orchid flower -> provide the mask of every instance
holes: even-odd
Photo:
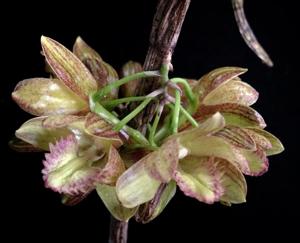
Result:
[[[243,174],[257,176],[266,172],[269,166],[267,156],[283,152],[283,146],[277,138],[263,129],[266,125],[262,117],[253,109],[248,107],[256,102],[258,94],[252,87],[239,79],[238,75],[244,73],[246,69],[230,67],[216,69],[205,75],[198,81],[188,80],[197,99],[198,103],[193,115],[194,119],[198,121],[198,126],[194,128],[186,122],[180,126],[181,132],[166,138],[166,142],[156,151],[143,158],[127,170],[117,181],[117,193],[123,205],[130,208],[150,201],[148,211],[144,210],[145,206],[141,206],[137,216],[138,220],[145,222],[150,221],[160,213],[175,193],[176,185],[188,196],[209,204],[219,201],[227,205],[245,202],[247,189],[246,182]],[[170,153],[170,158],[162,155],[166,153]],[[154,212],[149,215],[149,208]],[[136,183],[143,186],[137,188]],[[188,99],[183,96],[183,100]],[[172,146],[167,145],[172,142]],[[156,209],[151,209],[155,205]]]
[[[115,218],[125,221],[135,215],[136,220],[146,223],[159,215],[175,194],[177,186],[186,195],[208,204],[219,202],[229,205],[246,201],[247,186],[244,174],[255,176],[265,173],[268,168],[268,155],[276,154],[283,151],[283,146],[276,137],[264,130],[266,125],[262,117],[250,106],[256,102],[258,94],[251,86],[240,80],[239,76],[247,70],[235,67],[218,68],[203,76],[199,81],[176,78],[169,79],[164,65],[160,71],[143,71],[141,65],[131,61],[123,66],[121,80],[113,68],[103,60],[99,54],[85,43],[81,38],[77,38],[72,52],[57,42],[47,37],[42,37],[41,41],[44,56],[51,74],[51,78],[37,78],[22,80],[16,87],[12,97],[22,109],[37,117],[31,119],[23,124],[16,132],[16,137],[25,142],[24,146],[28,149],[30,144],[35,148],[48,151],[43,162],[44,166],[42,172],[46,187],[63,195],[63,202],[70,205],[76,204],[95,189],[107,208]],[[158,104],[152,124],[145,124],[146,129],[143,133],[129,126],[129,122],[153,100]],[[162,87],[145,96],[134,96],[141,78],[154,77],[161,79]],[[131,102],[141,102],[128,112]],[[23,145],[19,142],[18,149]]]
[[[118,74],[110,65],[104,62],[98,53],[91,48],[79,37],[74,44],[73,53],[59,43],[47,37],[42,37],[41,42],[48,70],[52,73],[50,78],[34,78],[24,80],[18,83],[12,95],[17,104],[24,110],[33,115],[37,116],[24,123],[16,132],[16,137],[26,142],[22,144],[16,139],[13,145],[18,143],[20,151],[24,147],[28,150],[39,149],[51,152],[45,154],[44,167],[42,172],[46,187],[62,194],[64,203],[72,205],[77,203],[93,190],[99,184],[110,186],[114,186],[117,178],[125,169],[125,165],[117,149],[123,145],[124,139],[119,131],[114,131],[112,126],[103,119],[92,112],[89,107],[89,95],[106,86],[118,79]],[[118,86],[106,93],[102,100],[107,101],[117,98]],[[123,68],[123,72],[131,72],[136,65],[131,62]],[[108,194],[112,197],[116,193],[112,191]],[[125,210],[125,212],[132,212],[132,210]]]
[[[65,203],[74,204],[82,197],[94,189],[96,184],[101,182],[110,185],[115,184],[116,179],[125,169],[124,164],[117,150],[123,143],[119,133],[112,130],[112,126],[99,117],[89,111],[88,94],[119,78],[117,73],[110,65],[105,63],[97,53],[86,45],[81,38],[77,38],[74,48],[74,54],[57,42],[47,37],[41,37],[41,43],[46,60],[55,78],[39,78],[27,79],[19,83],[12,94],[13,98],[21,108],[37,117],[25,122],[16,132],[16,136],[35,147],[51,151],[45,155],[43,174],[46,187],[63,194]],[[113,90],[109,95],[113,98],[117,91]]]

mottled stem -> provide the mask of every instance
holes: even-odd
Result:
[[[237,22],[240,33],[248,46],[264,63],[270,67],[274,65],[271,59],[267,53],[258,41],[251,28],[247,20],[244,10],[244,0],[232,0],[232,4],[236,21]]]
[[[167,70],[172,69],[171,60],[172,54],[176,45],[184,19],[191,0],[159,0],[153,21],[152,30],[150,36],[150,44],[143,68],[145,70],[155,70],[160,69],[162,65],[167,65]],[[127,233],[128,223],[118,221],[112,217],[110,227],[110,234],[109,243],[127,243]],[[145,110],[136,117],[134,126],[143,131],[143,126],[149,123],[152,119],[158,104],[157,102],[152,102]],[[160,85],[159,78],[148,78],[142,80],[141,84],[136,94],[143,96],[148,94],[157,89]],[[130,107],[133,109],[136,107]]]
[[[111,216],[110,228],[109,237],[109,243],[125,243],[127,242],[128,232],[128,222],[122,221],[120,221]]]
[[[172,54],[176,45],[186,13],[190,4],[190,0],[159,0],[158,3],[156,12],[153,21],[152,30],[150,36],[150,43],[147,55],[143,66],[144,70],[158,70],[163,64],[168,65],[169,69],[172,69],[171,60]],[[145,111],[137,116],[135,120],[136,124],[134,124],[138,129],[142,131],[144,126],[152,120],[154,114],[158,104],[157,102],[151,102]],[[145,95],[156,89],[160,86],[159,78],[148,78],[142,80],[141,84],[137,92],[138,95]]]

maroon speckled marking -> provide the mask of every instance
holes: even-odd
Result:
[[[246,70],[241,68],[235,67],[228,67],[224,68],[218,68],[213,70],[204,76],[203,77],[200,81],[200,86],[202,82],[202,85],[204,89],[204,93],[200,100],[202,100],[213,90],[223,83],[231,80],[244,73]]]
[[[89,85],[92,86],[96,86],[93,88],[97,89],[97,84],[95,80],[92,75],[86,67],[75,55],[62,45],[56,41],[49,38],[46,38],[47,43],[42,42],[43,53],[44,53],[46,60],[54,72],[61,81],[63,81],[66,86],[75,93],[85,100],[88,100],[88,95],[84,89],[82,83],[90,82]],[[67,63],[69,69],[66,69],[63,65],[63,63]]]
[[[95,182],[102,183],[109,185],[115,185],[116,182],[118,178],[125,170],[125,165],[118,152],[113,146],[111,146],[107,157],[107,162],[104,168],[103,169],[99,169],[98,175],[96,177]]]
[[[217,168],[215,163],[214,161],[214,157],[207,157],[206,164],[207,165],[201,165],[207,167],[209,175],[210,175],[213,182],[213,188],[208,188],[213,191],[214,197],[210,199],[209,199],[204,196],[197,194],[197,192],[193,191],[186,182],[182,179],[180,169],[176,171],[175,172],[173,176],[174,180],[176,181],[178,185],[185,195],[195,198],[200,201],[209,204],[211,204],[215,202],[220,200],[221,197],[224,193],[224,189],[221,183],[221,174]]]
[[[205,106],[207,105],[201,105],[199,109],[195,114],[194,116],[196,120],[201,121],[207,117],[209,115],[211,115],[217,112],[226,113],[230,113],[242,116],[252,122],[257,123],[257,125],[263,128],[267,125],[266,124],[264,120],[260,114],[256,111],[250,107],[237,104],[233,103],[224,103],[226,104],[214,105]]]
[[[85,123],[85,127],[87,130],[87,131],[96,136],[100,137],[104,137],[112,139],[118,139],[121,141],[122,141],[121,137],[118,131],[114,131],[112,125],[111,125],[97,115],[93,113],[88,113],[88,115],[86,117]]]
[[[249,150],[252,150],[256,148],[255,143],[251,136],[243,129],[235,126],[226,126],[226,127],[214,134],[214,135],[219,137],[224,138],[228,141],[233,145],[237,147]]]

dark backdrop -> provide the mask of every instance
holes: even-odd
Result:
[[[240,36],[235,23],[229,0],[192,1],[173,59],[174,74],[186,77],[198,77],[216,67],[231,65],[247,67],[250,71],[242,77],[260,92],[260,99],[254,106],[264,117],[268,125],[267,129],[278,136],[286,147],[285,153],[270,158],[270,168],[268,173],[258,178],[247,178],[249,190],[246,204],[236,205],[229,208],[218,204],[206,205],[195,200],[184,196],[179,192],[160,217],[147,225],[141,225],[131,222],[129,233],[129,242],[213,242],[221,241],[228,242],[276,242],[297,242],[296,227],[299,221],[298,192],[298,153],[299,97],[298,90],[299,76],[295,61],[297,57],[295,35],[299,27],[295,23],[297,16],[293,15],[292,1],[264,1],[258,0],[246,1],[246,14],[256,34],[273,59],[275,67],[271,69],[263,65],[246,46]],[[61,205],[57,194],[44,188],[41,174],[43,154],[19,154],[10,150],[6,144],[15,131],[30,116],[21,110],[11,101],[10,94],[18,81],[31,77],[44,76],[43,59],[40,53],[40,38],[42,34],[53,38],[70,48],[78,34],[101,54],[104,59],[118,69],[125,62],[130,59],[143,62],[147,50],[148,38],[156,1],[86,1],[65,3],[50,1],[12,3],[1,7],[1,74],[0,78],[1,126],[1,200],[4,205],[1,209],[1,219],[5,225],[4,229],[9,238],[1,242],[25,241],[38,242],[49,240],[69,242],[82,239],[86,242],[107,242],[109,215],[95,193],[78,206],[68,207]]]

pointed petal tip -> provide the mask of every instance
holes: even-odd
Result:
[[[48,42],[48,41],[52,39],[44,35],[41,35],[40,41],[41,41],[42,46]]]
[[[234,72],[239,74],[237,76],[241,75],[247,72],[248,70],[248,68],[233,66],[231,67],[227,67],[230,68],[231,68],[233,72],[234,70]]]
[[[82,38],[81,36],[77,36],[77,37],[74,44],[75,47],[86,45],[86,43]]]
[[[13,100],[18,104],[20,108],[29,113],[35,116],[51,115],[64,114],[78,114],[85,111],[88,107],[88,104],[75,94],[67,88],[65,86],[61,81],[57,79],[39,78],[32,78],[20,81],[16,86],[12,94],[11,95]]]
[[[64,46],[58,42],[50,38],[46,37],[41,37],[41,41],[43,52],[45,55],[46,60],[49,65],[58,78],[72,91],[84,100],[86,100],[89,93],[97,89],[97,83],[93,76],[84,64],[80,60],[77,56]]]
[[[81,36],[77,36],[76,41],[77,42],[83,42],[83,40]]]

